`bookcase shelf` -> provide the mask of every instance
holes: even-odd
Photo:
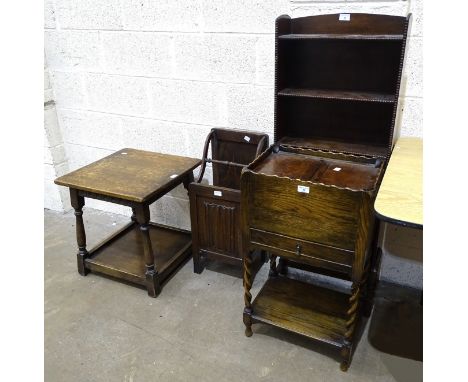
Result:
[[[398,40],[402,41],[405,37],[401,34],[344,34],[287,34],[279,36],[278,37],[279,40],[299,40],[308,39],[306,40],[315,39],[327,39],[350,40]]]
[[[379,157],[385,157],[387,151],[387,147],[383,145],[368,145],[361,143],[362,144],[357,143],[345,142],[338,140],[318,138],[301,138],[284,136],[278,143],[281,146],[307,149],[343,153],[347,153],[361,155],[365,153],[370,156]]]
[[[373,102],[392,103],[396,101],[396,97],[391,94],[385,94],[373,92],[352,91],[340,90],[316,89],[287,88],[284,88],[278,92],[278,96],[297,97],[328,99],[346,100],[357,101]]]

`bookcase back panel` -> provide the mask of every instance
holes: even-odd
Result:
[[[384,147],[388,145],[391,127],[393,108],[393,103],[386,103],[336,100],[293,97],[279,97],[277,107],[277,115],[278,121],[276,141],[284,137],[312,138],[341,141],[351,143],[367,144]]]
[[[356,40],[307,40],[283,40],[279,42],[280,55],[285,55],[288,59],[278,67],[282,87],[299,88],[362,91],[395,94],[398,81],[399,65],[401,57],[402,41]]]

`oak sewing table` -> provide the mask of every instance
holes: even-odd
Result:
[[[55,184],[69,187],[70,191],[71,204],[75,211],[76,221],[76,233],[78,248],[77,260],[79,273],[84,276],[90,271],[104,274],[115,278],[146,287],[149,296],[156,297],[161,290],[161,285],[191,254],[191,233],[187,231],[150,222],[150,205],[180,184],[186,188],[193,180],[193,171],[201,162],[197,159],[125,148],[84,167],[56,179]],[[86,238],[82,209],[85,204],[85,198],[91,198],[131,207],[133,212],[130,223],[89,251],[86,248]]]
[[[318,15],[293,18],[283,14],[276,19],[275,32],[274,144],[241,172],[242,241],[244,248],[244,295],[245,307],[243,317],[247,337],[252,335],[252,324],[259,323],[272,325],[332,346],[340,352],[340,370],[347,371],[359,340],[362,318],[368,314],[372,305],[368,295],[368,276],[374,256],[375,216],[372,207],[386,166],[396,139],[395,124],[406,45],[411,17],[356,13]],[[255,249],[271,252],[270,276],[254,299],[251,293],[252,277],[251,254]],[[288,277],[288,267],[347,281],[349,286],[341,292]],[[276,257],[280,258],[276,267]]]
[[[422,165],[423,139],[414,137],[402,137],[396,143],[391,156],[374,205],[375,213],[379,221],[406,227],[410,229],[423,229]],[[381,283],[376,292],[377,296],[369,331],[369,341],[375,347],[384,352],[416,360],[422,361],[422,296],[417,290],[389,283]],[[373,277],[377,277],[382,250],[378,247],[377,264]]]

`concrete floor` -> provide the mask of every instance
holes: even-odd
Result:
[[[72,213],[64,214],[45,210],[45,382],[98,381],[350,381],[362,382],[371,381],[422,381],[422,363],[388,355],[375,350],[367,341],[367,327],[357,348],[348,373],[341,372],[337,360],[330,357],[334,352],[302,337],[260,324],[253,325],[254,335],[250,338],[245,337],[242,319],[243,301],[242,280],[233,275],[237,272],[229,267],[206,269],[201,275],[193,274],[191,259],[165,286],[157,299],[149,298],[144,290],[93,274],[83,277],[78,274],[76,268],[75,218]],[[128,221],[127,217],[109,214],[86,208],[84,214],[89,248]],[[252,292],[254,297],[267,276],[266,264],[257,275]]]

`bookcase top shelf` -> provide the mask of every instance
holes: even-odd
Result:
[[[382,36],[386,36],[403,40],[405,37],[408,23],[410,18],[410,14],[405,17],[401,16],[370,14],[360,13],[343,13],[339,14],[331,14],[310,16],[295,18],[286,15],[278,16],[277,21],[281,24],[286,24],[289,28],[282,30],[278,37],[282,35],[307,35],[324,36],[324,38],[339,36],[357,36],[361,37]]]
[[[389,40],[393,41],[397,40],[401,41],[405,38],[403,34],[334,34],[317,33],[313,34],[287,34],[278,36],[278,40],[301,40],[328,39],[351,40]]]

